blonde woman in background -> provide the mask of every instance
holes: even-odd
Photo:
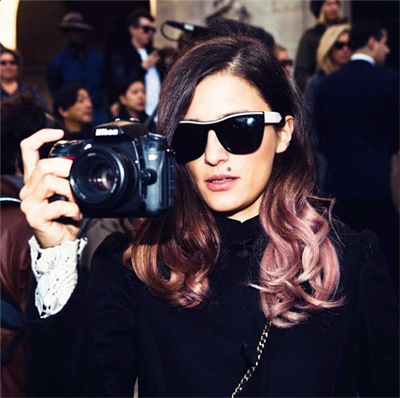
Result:
[[[340,24],[328,28],[322,36],[318,46],[316,58],[318,67],[316,73],[308,80],[305,93],[305,99],[311,115],[313,114],[313,105],[316,88],[319,86],[326,76],[338,70],[350,60],[351,52],[349,46],[349,42],[350,24]]]
[[[307,114],[309,118],[310,131],[309,134],[316,160],[318,186],[322,191],[324,188],[324,184],[326,173],[327,163],[325,158],[320,152],[318,148],[319,147],[313,126],[314,116],[314,100],[316,91],[326,76],[338,70],[350,60],[351,52],[349,46],[349,42],[350,24],[340,24],[328,28],[321,38],[317,51],[317,70],[315,74],[311,76],[307,83],[306,89],[304,94]]]

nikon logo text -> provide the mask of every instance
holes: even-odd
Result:
[[[96,129],[95,134],[97,136],[115,136],[119,134],[119,130],[118,129],[114,129],[98,128],[100,129]]]

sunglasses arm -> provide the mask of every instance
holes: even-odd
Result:
[[[278,124],[282,121],[282,117],[280,113],[276,112],[264,112],[264,123],[267,124]]]

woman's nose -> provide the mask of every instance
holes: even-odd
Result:
[[[228,159],[229,155],[225,148],[221,144],[214,130],[210,130],[208,133],[207,142],[204,154],[205,162],[211,165],[215,165]]]

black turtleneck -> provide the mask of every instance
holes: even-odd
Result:
[[[210,298],[202,304],[191,309],[173,308],[152,294],[130,269],[121,266],[121,256],[130,241],[117,232],[106,239],[94,256],[89,290],[80,281],[69,301],[60,313],[46,320],[39,320],[32,295],[28,303],[28,318],[30,345],[28,358],[30,394],[36,396],[132,396],[136,375],[139,379],[139,396],[158,397],[226,397],[231,395],[246,370],[256,359],[256,348],[266,320],[261,309],[259,292],[247,284],[258,280],[260,256],[267,241],[256,217],[243,223],[223,218],[216,219],[222,242],[220,258],[210,277]],[[316,314],[303,324],[286,329],[272,327],[258,368],[240,396],[276,397],[371,396],[398,396],[398,310],[386,271],[373,238],[367,234],[360,235],[344,232],[340,238],[343,243],[341,292],[346,298],[346,305]]]

